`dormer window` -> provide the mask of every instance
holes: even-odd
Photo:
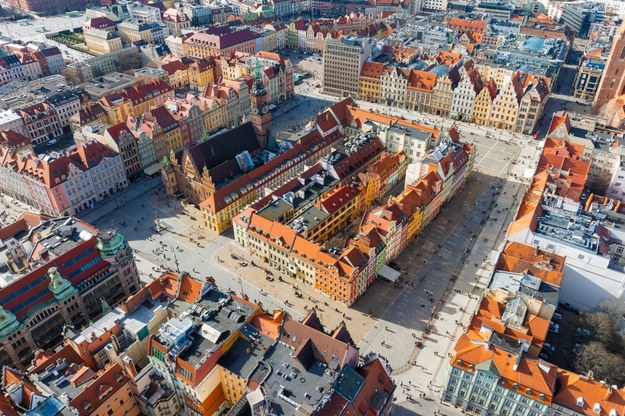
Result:
[[[602,413],[601,412],[601,407],[599,403],[595,403],[593,409],[594,412],[598,414]]]
[[[583,407],[584,405],[584,401],[583,397],[578,397],[577,400],[577,406]]]

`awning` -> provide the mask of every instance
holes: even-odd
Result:
[[[144,171],[145,175],[150,176],[152,176],[160,172],[161,167],[160,163],[157,163],[153,164],[144,169]]]
[[[385,265],[382,268],[379,272],[378,275],[383,278],[393,283],[394,283],[398,280],[401,275],[401,273],[400,272],[395,270],[390,267]]]

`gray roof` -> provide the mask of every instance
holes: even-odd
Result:
[[[251,375],[250,379],[255,381],[264,387],[266,401],[270,402],[275,415],[294,415],[296,410],[301,406],[311,408],[322,402],[322,398],[327,395],[329,397],[338,374],[337,372],[328,368],[316,360],[308,370],[306,370],[297,365],[291,355],[294,351],[290,347],[278,342],[268,350],[264,359]]]

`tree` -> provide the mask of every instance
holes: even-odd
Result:
[[[599,342],[609,349],[613,346],[614,338],[614,324],[610,316],[604,312],[592,312],[584,316],[584,321],[587,327],[592,328],[594,340]]]
[[[608,352],[604,346],[600,342],[593,341],[583,346],[575,361],[575,370],[581,374],[585,374],[589,371],[593,372],[594,379],[601,380],[612,385],[621,385],[625,384],[625,372],[621,369],[625,368],[625,358],[619,355]]]

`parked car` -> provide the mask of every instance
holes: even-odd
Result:
[[[547,351],[551,353],[554,353],[556,349],[555,346],[549,343],[545,342],[543,345],[543,350]]]
[[[555,312],[552,317],[554,321],[559,322],[562,320],[562,315],[560,313],[556,312]]]
[[[539,355],[540,358],[545,360],[549,360],[551,356],[545,352],[541,352]]]
[[[556,334],[559,332],[559,328],[560,328],[559,324],[552,322],[551,322],[549,326],[549,332]]]
[[[578,327],[576,330],[576,336],[580,337],[584,337],[588,338],[592,336],[592,331],[589,330],[589,329]]]
[[[575,354],[579,354],[582,350],[583,347],[582,344],[578,343],[576,343],[572,349]]]

